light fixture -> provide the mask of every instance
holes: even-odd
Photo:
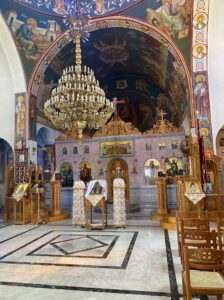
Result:
[[[67,15],[65,20],[70,27],[68,31],[69,36],[75,43],[75,64],[65,68],[56,88],[53,88],[50,99],[45,102],[44,107],[44,112],[46,116],[52,123],[55,127],[69,131],[69,130],[74,129],[78,131],[80,141],[82,138],[84,128],[97,129],[103,127],[114,111],[113,103],[105,97],[105,93],[102,88],[100,88],[99,83],[96,79],[93,70],[82,64],[81,45],[81,35],[85,40],[88,36],[88,31],[89,19],[85,16],[74,17],[70,15]]]

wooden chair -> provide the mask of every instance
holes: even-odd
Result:
[[[224,293],[224,279],[221,273],[222,270],[224,270],[224,251],[220,250],[204,248],[200,249],[190,249],[186,246],[184,246],[184,268],[182,274],[183,292],[185,300],[191,300],[193,295],[210,295],[217,296],[217,300],[221,300]]]
[[[178,248],[179,256],[181,256],[180,249],[181,251],[181,246],[180,242],[181,242],[180,236],[181,234],[180,224],[180,220],[184,218],[197,218],[198,216],[198,212],[192,211],[181,211],[183,212],[176,211],[176,222],[177,234]]]
[[[183,264],[183,247],[187,245],[188,247],[193,248],[203,248],[222,249],[220,248],[219,247],[219,241],[218,234],[215,230],[211,231],[197,230],[186,230],[181,233],[181,260]]]
[[[221,246],[221,250],[222,248],[224,251],[224,218],[217,218],[216,221],[217,230],[219,237],[219,242]]]
[[[182,249],[181,236],[183,231],[188,230],[199,230],[210,231],[208,219],[207,217],[202,217],[204,218],[178,218],[177,221],[177,227],[178,227],[177,231],[178,249],[179,256],[182,257]]]
[[[224,248],[224,211],[209,211],[205,213],[209,214],[208,215],[209,221],[211,221],[215,222],[216,226],[216,229],[218,233],[219,237],[219,243],[221,246],[220,250]]]

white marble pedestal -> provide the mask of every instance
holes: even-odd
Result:
[[[123,179],[121,178],[116,178],[113,182],[113,197],[114,195],[113,204],[113,225],[116,227],[125,227],[126,225],[126,215],[125,196],[125,183]]]
[[[72,224],[78,226],[85,226],[85,215],[84,198],[85,186],[84,182],[80,180],[81,181],[75,181],[73,187],[73,207]]]

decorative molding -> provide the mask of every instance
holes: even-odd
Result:
[[[164,118],[166,114],[165,111],[161,110],[160,110],[157,115],[158,117],[158,121],[157,119],[156,124],[154,124],[152,129],[148,130],[145,133],[144,131],[144,135],[147,134],[160,134],[174,132],[180,132],[181,130],[173,125],[171,122]]]
[[[67,131],[64,135],[60,136],[55,140],[59,141],[72,140],[78,140],[79,138],[79,134],[77,130],[73,128],[71,130]],[[88,133],[83,133],[83,139],[90,138],[91,138],[91,135]]]
[[[141,134],[141,132],[136,128],[134,126],[131,122],[125,122],[118,117],[119,118],[112,118],[112,120],[107,124],[103,127],[98,130],[94,135],[94,137],[102,137],[111,136],[124,135],[137,134]]]

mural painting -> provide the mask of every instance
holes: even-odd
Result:
[[[208,22],[209,0],[205,0],[201,1],[197,0],[194,0],[193,23],[193,41],[192,45],[194,82],[194,91],[195,109],[196,111],[200,129],[200,133],[204,138],[204,147],[211,150],[213,149],[212,140],[212,135],[211,120],[210,109],[209,92],[207,74],[207,46],[208,38],[207,34],[208,30]]]
[[[84,14],[89,15],[92,17],[97,17],[117,13],[143,1],[141,0],[118,0],[114,1],[106,0],[83,0],[78,2],[70,0],[37,0],[39,1],[33,0],[14,0],[19,4],[25,5],[27,7],[31,8],[36,11],[53,15],[62,15],[66,13],[71,13],[75,14],[79,8],[81,13],[86,13]]]
[[[16,94],[15,99],[16,97],[15,108],[15,147],[18,149],[23,147],[23,144],[26,138],[26,111],[27,107],[26,98],[26,94],[24,93],[18,93],[20,94]]]
[[[144,2],[133,8],[124,13],[125,15],[142,19],[154,26],[158,28],[162,31],[174,41],[178,47],[184,54],[184,55],[190,65],[189,46],[190,48],[190,16],[191,0],[156,0],[158,1],[145,0]],[[145,10],[145,14],[141,13]]]
[[[132,141],[114,141],[110,142],[102,142],[100,146],[101,150],[101,157],[108,157],[112,156],[121,155],[129,156],[133,155],[133,146]]]
[[[15,4],[10,1],[10,5],[6,0],[0,6],[3,11],[5,19],[11,31],[17,47],[22,59],[24,65],[26,78],[29,79],[30,76],[36,61],[45,51],[52,42],[62,33],[62,29],[63,25],[62,20],[53,19],[47,16],[41,15],[34,12],[30,10]]]

